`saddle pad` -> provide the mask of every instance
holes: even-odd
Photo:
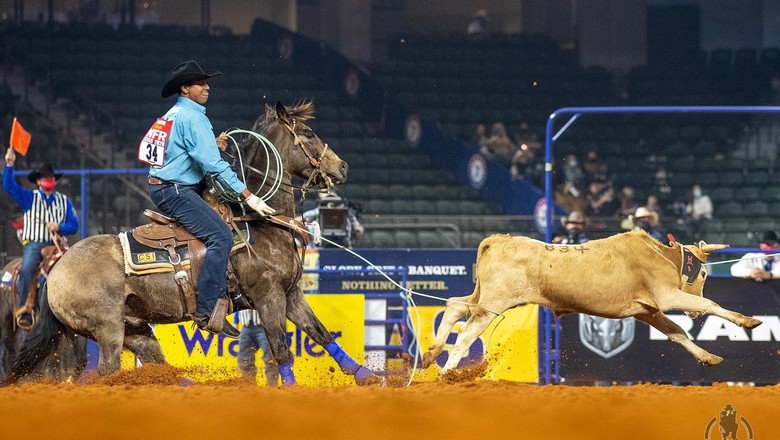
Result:
[[[169,260],[169,254],[167,250],[153,248],[142,244],[135,240],[131,233],[125,232],[121,232],[119,236],[124,256],[125,268],[126,275],[142,275],[154,273],[169,272],[174,272],[174,267]],[[176,253],[180,255],[182,268],[189,269],[190,264],[189,257],[189,251],[186,244],[176,247]]]
[[[175,272],[174,266],[169,261],[169,254],[167,250],[150,247],[138,242],[129,232],[123,232],[118,234],[123,252],[125,267],[125,273],[128,275],[144,275],[154,273]],[[190,261],[189,250],[186,244],[175,247],[176,252],[181,258],[181,266],[186,270],[190,270]],[[233,245],[231,249],[231,253],[246,246],[241,236],[234,234],[233,239]],[[242,235],[248,235],[242,231]]]

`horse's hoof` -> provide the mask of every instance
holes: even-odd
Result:
[[[710,355],[698,361],[704,366],[708,367],[716,365],[722,362],[723,358],[716,355]]]
[[[754,318],[748,318],[745,323],[743,327],[748,329],[752,329],[762,324],[762,321],[758,319]]]
[[[435,359],[432,353],[433,352],[427,351],[429,352],[424,353],[422,357],[422,369],[426,369],[433,363]]]
[[[178,386],[182,387],[186,387],[194,385],[195,382],[190,379],[186,378],[181,378],[178,383]]]
[[[372,370],[361,366],[355,374],[355,381],[357,385],[362,386],[368,386],[375,385],[386,386],[386,378],[375,374]]]

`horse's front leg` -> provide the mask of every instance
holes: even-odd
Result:
[[[307,301],[301,289],[296,287],[287,296],[287,318],[295,324],[297,328],[304,332],[327,351],[334,359],[342,371],[346,374],[355,376],[355,382],[359,385],[370,385],[382,383],[383,379],[375,374],[369,369],[356,362],[334,339],[330,333],[316,316]]]
[[[270,292],[262,303],[254,303],[259,306],[257,309],[274,359],[279,367],[279,374],[282,380],[282,385],[296,385],[297,383],[293,370],[293,364],[294,358],[289,348],[287,340],[284,292],[280,289],[276,289],[280,291],[274,293]]]

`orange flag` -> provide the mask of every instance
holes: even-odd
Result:
[[[27,152],[31,141],[31,134],[26,130],[22,126],[15,117],[12,124],[10,140],[10,146],[19,153],[24,156]]]

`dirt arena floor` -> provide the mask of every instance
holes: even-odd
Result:
[[[316,388],[306,387],[269,388],[238,380],[188,385],[181,372],[171,367],[147,367],[79,384],[28,383],[0,388],[0,439],[193,439],[228,438],[251,439],[395,439],[417,438],[436,439],[704,439],[708,424],[711,428],[708,438],[719,438],[718,424],[709,424],[728,403],[750,424],[752,438],[745,423],[741,423],[738,439],[759,439],[780,438],[780,385],[768,387],[729,386],[721,383],[709,387],[645,385],[601,387],[540,386],[469,378],[416,384],[409,386],[365,387],[349,386]]]

